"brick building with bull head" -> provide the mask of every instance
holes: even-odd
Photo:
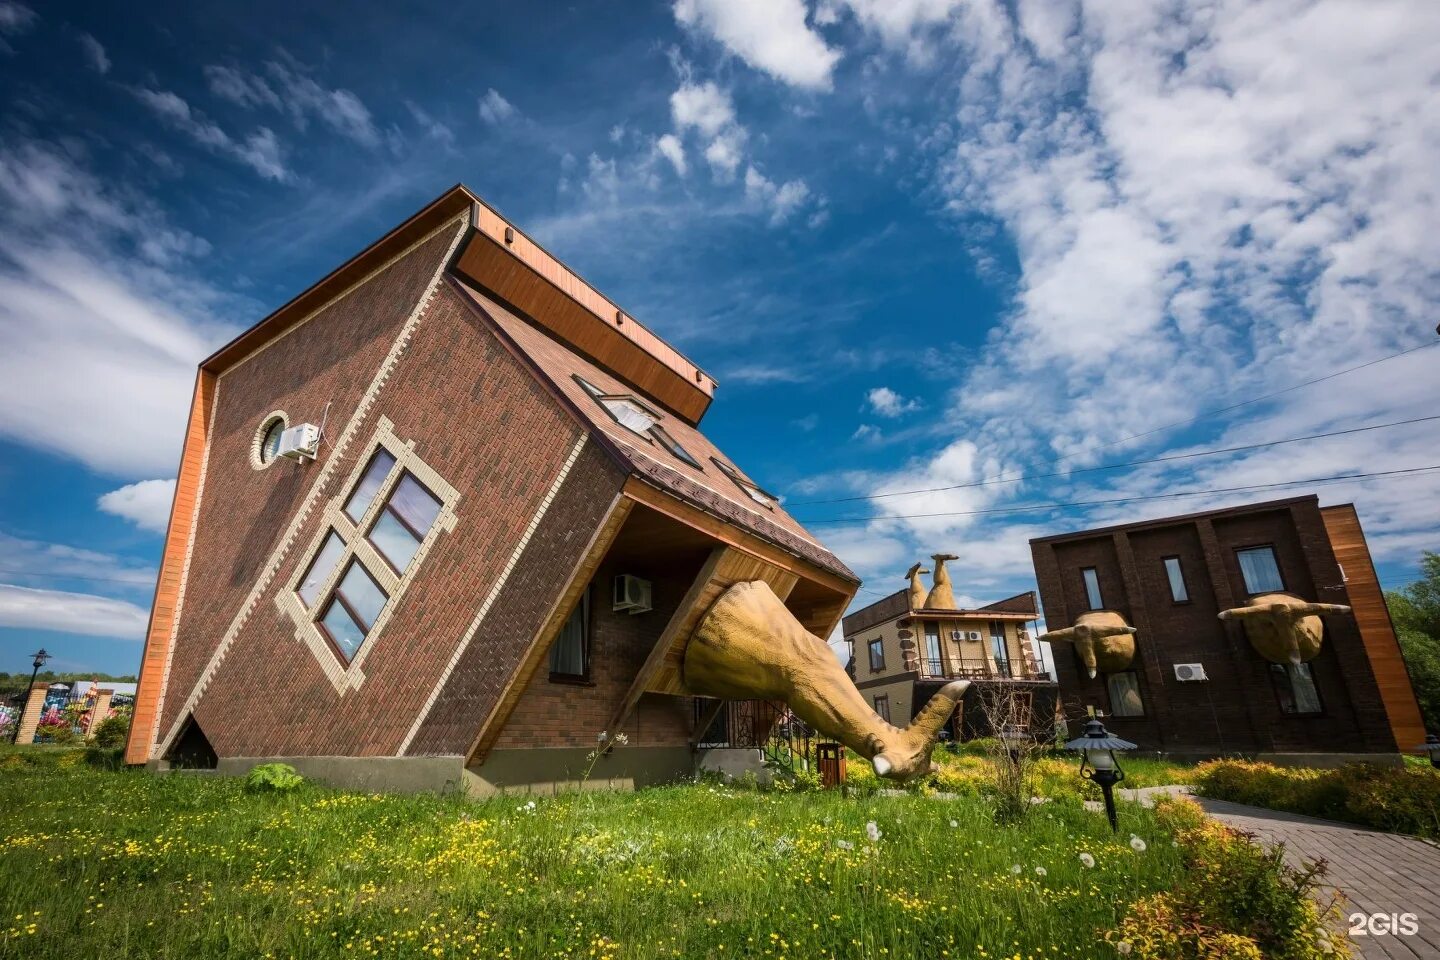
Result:
[[[689,774],[695,767],[694,745],[719,707],[689,697],[679,674],[680,642],[717,594],[740,581],[764,581],[808,632],[827,638],[856,590],[857,578],[698,430],[717,385],[709,375],[611,302],[465,188],[458,185],[200,364],[145,652],[127,757],[134,764],[210,766],[237,773],[260,761],[283,760],[330,782],[378,788],[539,789],[579,777],[601,731],[630,741],[602,758],[593,776],[637,785]]]

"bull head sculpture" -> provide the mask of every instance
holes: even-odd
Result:
[[[1073,643],[1091,679],[1095,678],[1098,670],[1108,673],[1126,670],[1133,661],[1135,650],[1134,638],[1135,628],[1128,625],[1118,612],[1097,610],[1084,613],[1077,620],[1074,626],[1046,633],[1039,638],[1044,641]]]
[[[930,572],[920,563],[916,563],[906,572],[906,578],[909,582],[908,595],[909,606],[913,610],[925,608],[927,601],[928,593],[919,576]]]
[[[957,609],[957,604],[954,596],[951,582],[948,572],[945,568],[946,561],[958,559],[957,555],[947,554],[936,554],[931,557],[934,562],[933,586],[926,600],[926,608],[952,610]]]
[[[876,715],[824,641],[805,630],[765,582],[737,582],[718,598],[691,634],[684,651],[683,681],[694,694],[725,699],[761,699],[785,701],[796,715],[818,731],[841,742],[872,763],[877,775],[903,781],[932,771],[931,752],[941,730],[970,685],[965,681],[950,682],[937,692],[907,728],[897,728]]]
[[[1321,615],[1350,613],[1351,607],[1338,604],[1312,603],[1287,594],[1273,593],[1255,597],[1250,605],[1220,611],[1218,619],[1240,621],[1253,648],[1264,658],[1276,664],[1289,663],[1295,665],[1314,659],[1320,651],[1323,638]]]

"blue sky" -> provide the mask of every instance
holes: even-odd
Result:
[[[135,670],[195,363],[458,180],[469,185],[722,382],[706,430],[755,477],[785,498],[812,527],[867,579],[861,602],[892,591],[912,558],[953,551],[957,592],[985,601],[1031,588],[1030,536],[1291,493],[1296,489],[990,515],[972,511],[1256,484],[1440,464],[1435,422],[1215,457],[1009,483],[976,482],[1397,421],[1436,413],[1438,350],[1426,349],[1214,418],[1127,438],[1435,339],[1440,252],[1433,158],[1440,153],[1440,90],[1433,68],[1440,8],[1417,2],[1087,3],[1069,0],[681,0],[649,4],[572,3],[527,16],[513,5],[151,4],[118,18],[110,5],[0,3],[0,670],[21,670],[42,643],[61,669]],[[1356,501],[1387,584],[1405,583],[1424,549],[1440,549],[1436,472],[1315,487],[1324,502]]]

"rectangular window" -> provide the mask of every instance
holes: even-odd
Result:
[[[1165,557],[1163,561],[1168,580],[1173,603],[1183,603],[1189,600],[1188,591],[1179,557]]]
[[[735,468],[724,462],[712,457],[712,462],[749,496],[749,498],[769,509],[773,509],[777,499],[766,492],[740,475]]]
[[[369,541],[398,574],[404,572],[437,518],[442,506],[439,500],[409,474],[405,472],[390,494],[369,533]]]
[[[1003,622],[999,621],[989,621],[989,628],[992,656],[1000,675],[1006,677],[1010,675],[1008,650]]]
[[[550,656],[550,679],[581,680],[588,679],[590,666],[590,648],[589,637],[590,619],[589,600],[590,590],[587,588],[562,628],[551,649]]]
[[[1098,610],[1104,608],[1096,569],[1092,567],[1082,568],[1082,573],[1089,610]]]
[[[1309,663],[1295,664],[1270,664],[1270,671],[1282,712],[1288,715],[1304,716],[1322,714],[1323,708]]]
[[[307,611],[311,609],[319,598],[321,589],[333,573],[345,551],[345,544],[339,535],[331,530],[297,588],[297,592]]]
[[[650,429],[650,433],[671,453],[679,459],[699,469],[703,469],[699,463],[685,448],[660,426],[656,425]]]
[[[887,723],[891,721],[889,700],[887,695],[876,695],[873,699],[875,712]]]
[[[926,621],[924,625],[925,641],[925,660],[922,666],[922,673],[931,676],[938,676],[943,674],[943,664],[941,648],[940,628],[938,622]]]
[[[869,655],[871,673],[883,671],[885,667],[883,639],[878,638],[869,642]]]
[[[382,447],[375,453],[360,480],[343,508],[345,514],[355,523],[359,523],[396,462],[394,456]]]
[[[1133,671],[1106,674],[1106,679],[1109,696],[1111,715],[1117,717],[1144,717],[1144,706],[1140,691],[1137,674]]]
[[[352,659],[377,619],[388,598],[384,591],[357,560],[351,560],[327,608],[320,618],[320,622],[329,638],[339,651],[347,663]]]
[[[1273,547],[1263,546],[1238,550],[1237,555],[1247,592],[1252,595],[1281,591],[1285,589]]]

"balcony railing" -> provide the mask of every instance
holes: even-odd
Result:
[[[1048,673],[1040,671],[1026,672],[1024,666],[1010,661],[992,662],[986,659],[974,658],[960,658],[947,661],[942,660],[924,659],[920,660],[920,672],[922,677],[948,679],[1014,679],[1047,681],[1051,679]]]

